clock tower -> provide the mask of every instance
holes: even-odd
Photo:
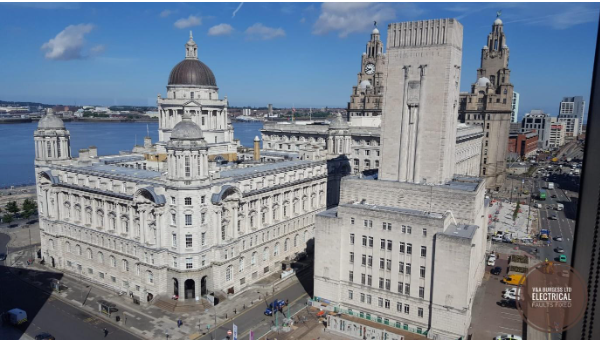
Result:
[[[380,38],[379,30],[375,26],[371,34],[371,38],[366,45],[366,51],[362,53],[361,64],[361,69],[357,79],[357,85],[353,87],[352,95],[348,104],[348,121],[358,123],[355,125],[370,125],[379,126],[381,121],[381,117],[383,102],[384,71],[386,59],[383,49],[383,43]]]

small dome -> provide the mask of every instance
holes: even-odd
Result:
[[[372,32],[372,34],[379,34],[380,33],[378,29],[375,27]]]
[[[494,24],[495,25],[502,25],[503,23],[502,21],[499,17],[495,19]]]
[[[202,139],[202,131],[200,127],[195,123],[191,121],[191,117],[189,113],[185,113],[182,121],[176,124],[171,133],[171,139],[186,140],[191,140]]]
[[[217,85],[215,77],[210,68],[200,61],[196,59],[185,59],[176,65],[172,70],[169,77],[168,85],[178,85],[201,86],[207,86],[216,87]]]
[[[371,87],[371,83],[367,80],[364,80],[360,82],[359,87],[361,89],[366,89],[367,87]]]
[[[54,115],[54,113],[52,109],[48,109],[48,111],[46,115],[38,122],[38,129],[51,130],[64,130],[65,128],[64,123],[61,118],[58,117]]]
[[[338,114],[337,112],[336,116],[331,122],[329,126],[330,129],[346,129],[349,127],[346,121],[339,112]]]
[[[489,79],[485,77],[482,77],[478,79],[476,85],[482,87],[488,86],[486,85],[491,83]]]

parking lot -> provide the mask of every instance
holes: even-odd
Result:
[[[513,334],[524,337],[524,331],[525,325],[519,313],[516,308],[501,307],[499,303],[502,299],[502,291],[507,288],[512,287],[499,282],[506,274],[508,260],[508,256],[500,253],[500,259],[497,259],[495,266],[503,267],[500,275],[490,275],[491,266],[486,266],[486,273],[484,277],[482,285],[478,288],[473,306],[473,311],[470,332],[472,339],[486,339],[490,340],[501,334]]]

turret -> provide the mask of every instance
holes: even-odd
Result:
[[[203,137],[201,128],[191,120],[191,115],[185,111],[182,121],[177,124],[172,130],[171,137],[166,147],[167,155],[167,165],[168,173],[167,178],[172,181],[185,181],[185,184],[191,184],[189,182],[208,178],[208,147]]]
[[[64,123],[61,118],[55,116],[52,109],[48,109],[47,114],[39,121],[37,130],[34,133],[35,149],[36,161],[51,161],[68,160],[71,158],[70,143],[70,134],[68,130],[66,130]]]

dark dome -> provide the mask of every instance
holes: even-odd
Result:
[[[215,76],[208,66],[196,59],[185,59],[174,67],[171,72],[169,78],[168,85],[181,85],[204,86],[210,86],[217,87]]]

